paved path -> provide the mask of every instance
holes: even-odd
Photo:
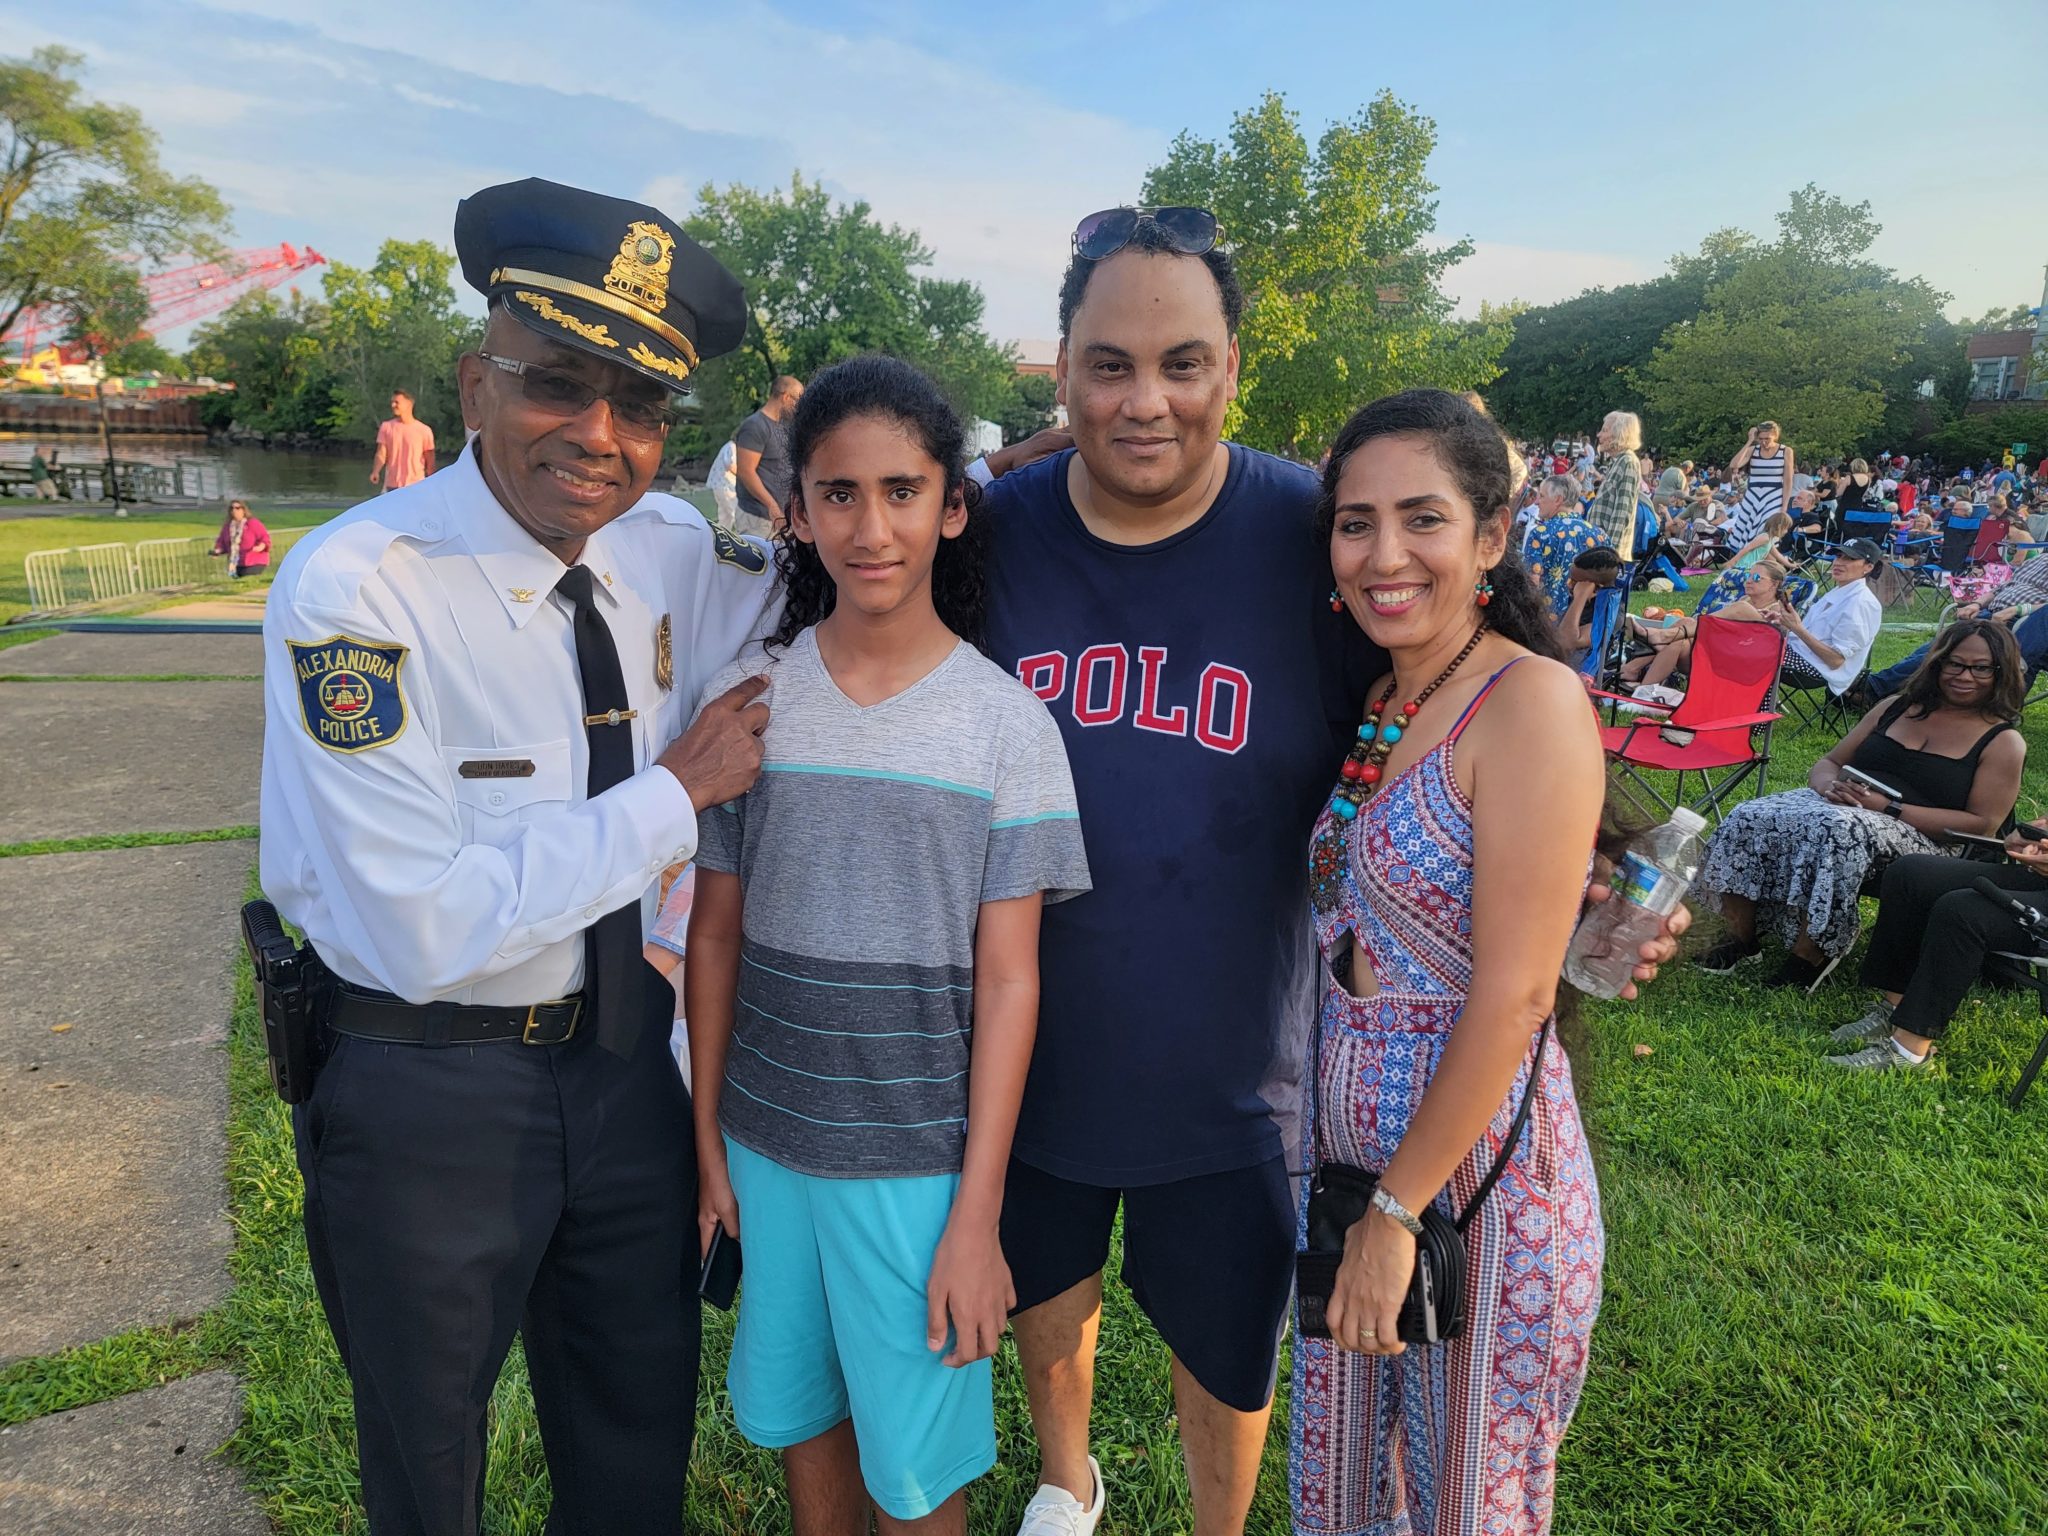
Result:
[[[50,676],[203,674],[213,676],[253,676],[261,673],[262,645],[260,636],[232,634],[170,634],[159,636],[81,632],[57,633],[45,639],[0,652],[0,675]]]
[[[235,919],[256,850],[252,840],[0,858],[0,1361],[45,1354],[146,1325],[197,1317],[225,1298],[230,1241],[225,1184],[226,1050]],[[242,681],[107,683],[78,680],[0,684],[1,843],[138,831],[203,830],[255,822],[262,717],[260,684]],[[239,1388],[229,1373],[215,1372],[0,1432],[0,1533],[75,1536],[240,1536],[269,1528],[230,1464],[210,1456],[240,1422]],[[260,670],[260,641],[235,635],[62,634],[0,652],[0,672],[55,678],[196,672],[224,678]]]
[[[224,1212],[225,1044],[235,918],[255,847],[251,841],[0,859],[0,1211],[0,1360],[43,1354],[143,1325],[199,1315],[225,1297],[230,1236]]]
[[[262,734],[262,688],[257,682],[208,681],[168,683],[41,682],[0,684],[0,783],[9,787],[0,804],[0,843],[146,831],[197,831],[255,823]],[[150,654],[164,643],[145,636],[95,638],[130,640],[137,670],[147,670]],[[36,651],[44,641],[0,652],[0,660]]]
[[[231,1465],[212,1455],[240,1422],[240,1391],[229,1372],[215,1371],[107,1402],[0,1431],[0,1530],[11,1536],[266,1536],[272,1527],[244,1491]]]

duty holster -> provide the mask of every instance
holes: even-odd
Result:
[[[319,1025],[331,995],[333,978],[315,951],[292,940],[272,903],[261,899],[243,905],[241,918],[243,935],[251,958],[270,1079],[279,1098],[287,1104],[298,1104],[311,1095],[319,1060]]]

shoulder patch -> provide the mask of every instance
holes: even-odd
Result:
[[[333,752],[354,754],[388,744],[402,734],[409,720],[401,685],[401,672],[407,646],[366,641],[341,633],[313,642],[287,640],[305,729],[316,742]]]
[[[721,526],[711,523],[710,528],[716,559],[721,563],[735,567],[754,575],[764,574],[768,567],[768,557],[761,547],[735,535]]]

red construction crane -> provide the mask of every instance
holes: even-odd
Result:
[[[188,324],[223,310],[248,292],[277,287],[327,261],[322,254],[310,248],[298,248],[288,244],[234,251],[220,261],[197,263],[144,276],[141,281],[152,307],[144,329],[147,335]],[[52,305],[26,309],[0,340],[0,352],[19,347],[21,359],[29,358],[61,336],[69,323],[64,315]],[[66,355],[66,362],[83,360]]]

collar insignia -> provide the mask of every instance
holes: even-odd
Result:
[[[513,601],[522,604],[530,603],[535,599],[536,589],[517,587],[509,587],[507,591]]]
[[[654,314],[660,315],[668,306],[668,287],[675,237],[655,223],[638,220],[630,225],[603,281],[604,289]]]

